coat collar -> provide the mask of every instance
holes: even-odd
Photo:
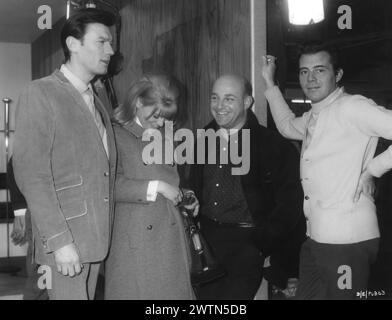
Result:
[[[143,132],[146,130],[138,124],[134,120],[124,125],[122,125],[123,128],[135,136],[135,137],[140,138],[143,136]]]

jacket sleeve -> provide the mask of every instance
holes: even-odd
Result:
[[[270,141],[272,148],[270,151],[273,155],[270,157],[271,179],[272,192],[274,205],[272,210],[267,214],[266,218],[262,224],[258,226],[255,235],[256,243],[264,255],[268,255],[287,240],[293,236],[293,230],[297,230],[296,226],[300,223],[304,223],[304,218],[302,206],[303,202],[303,194],[299,174],[299,156],[297,150],[290,142],[278,137]]]
[[[51,163],[51,158],[55,136],[56,129],[54,112],[50,107],[50,102],[47,98],[43,89],[37,84],[33,82],[22,94],[16,109],[16,125],[13,155],[13,162],[15,179],[21,191],[25,197],[33,219],[38,229],[41,240],[46,252],[50,253],[59,249],[64,246],[73,242],[73,237],[60,207],[55,188]]]
[[[150,180],[144,179],[134,179],[126,176],[124,172],[123,162],[124,160],[124,156],[121,149],[121,142],[117,144],[118,146],[118,150],[117,167],[115,187],[115,203],[131,203],[150,204],[151,202],[147,200],[147,191]]]

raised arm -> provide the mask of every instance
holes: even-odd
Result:
[[[275,84],[274,79],[276,67],[275,61],[275,57],[267,55],[262,57],[262,75],[266,83],[267,91],[266,89],[265,95],[270,106],[271,112],[276,125],[280,133],[287,138],[297,140],[303,140],[305,135],[307,119],[309,114],[305,113],[302,117],[295,117],[294,113],[290,109],[278,87]]]

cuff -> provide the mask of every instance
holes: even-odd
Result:
[[[146,197],[147,201],[155,202],[157,197],[157,190],[159,181],[157,180],[153,180],[155,181],[150,181],[148,184],[147,191],[147,195]]]
[[[14,211],[14,216],[16,217],[21,216],[25,216],[26,212],[27,209],[19,209]]]
[[[44,248],[46,253],[51,253],[65,246],[74,242],[73,237],[71,231],[68,229],[64,231],[47,239],[44,237],[41,238],[42,244]]]

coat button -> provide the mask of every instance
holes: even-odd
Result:
[[[152,225],[148,225],[147,228],[147,230],[152,230],[153,226],[152,228]]]
[[[104,176],[107,177],[109,176],[109,172],[104,172]]]
[[[305,200],[309,200],[310,199],[309,196],[305,196]]]
[[[105,197],[104,200],[105,202],[109,202],[109,197]]]

